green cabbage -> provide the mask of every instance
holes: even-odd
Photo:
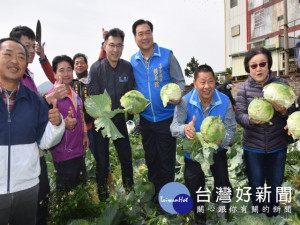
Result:
[[[180,100],[182,94],[179,85],[178,85],[174,83],[169,83],[162,87],[162,88],[160,92],[160,96],[162,100],[164,108],[165,107],[166,107],[169,100]]]
[[[263,95],[264,97],[267,101],[276,103],[283,107],[284,107],[287,109],[293,104],[296,98],[296,96],[292,88],[288,85],[283,83],[277,82],[272,82],[264,87],[263,90]]]
[[[209,143],[215,143],[221,141],[222,141],[225,136],[225,127],[219,116],[207,116],[203,121],[200,128],[200,131],[205,141]]]
[[[119,132],[117,128],[111,120],[116,114],[120,113],[124,113],[124,109],[119,109],[111,110],[112,102],[110,97],[106,90],[105,90],[103,94],[98,95],[94,95],[88,96],[84,102],[85,107],[86,111],[89,115],[95,119],[94,123],[95,125],[95,129],[97,132],[100,128],[101,130],[102,136],[105,137],[112,138],[112,140],[115,140],[119,138],[123,138],[123,135]]]
[[[272,119],[274,114],[274,110],[272,105],[266,100],[264,98],[260,98],[254,97],[254,98],[250,103],[248,107],[248,113],[249,115],[252,119],[265,122],[269,122],[270,123],[268,124],[273,124],[270,122],[269,121]]]
[[[287,124],[289,130],[292,135],[293,139],[300,139],[300,111],[297,111],[293,113],[288,117]]]
[[[124,107],[125,111],[135,114],[142,112],[149,104],[148,102],[149,100],[145,98],[143,94],[140,92],[136,90],[131,90],[123,95],[120,100],[121,106]]]

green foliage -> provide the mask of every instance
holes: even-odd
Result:
[[[187,66],[184,71],[185,72],[185,76],[189,77],[193,77],[194,75],[194,73],[197,67],[199,67],[199,64],[197,59],[194,58],[196,57],[192,57],[190,61],[190,62],[187,63]]]
[[[115,194],[111,193],[106,202],[99,202],[95,180],[95,161],[89,150],[86,153],[86,165],[88,177],[88,181],[85,185],[81,185],[68,193],[60,193],[55,191],[55,170],[52,163],[51,155],[47,153],[46,157],[51,186],[51,190],[49,207],[50,213],[48,219],[48,224],[71,225],[84,225],[88,224],[93,225],[130,224],[136,225],[141,224],[154,225],[158,224],[183,225],[193,224],[193,211],[186,215],[182,215],[178,214],[174,215],[168,214],[156,216],[157,206],[151,200],[154,193],[154,187],[147,177],[148,171],[145,160],[143,147],[141,141],[141,135],[130,135],[130,141],[132,149],[133,166],[134,174],[134,192],[126,193],[122,185],[121,171],[120,164],[117,153],[111,140],[109,148],[111,168],[114,176]],[[230,218],[228,222],[217,220],[215,211],[207,211],[207,224],[247,225],[251,221],[256,221],[256,225],[261,224],[281,225],[286,224],[299,224],[300,190],[296,189],[297,180],[300,176],[299,170],[300,166],[300,152],[295,147],[295,145],[290,145],[288,151],[286,164],[285,185],[293,187],[292,214],[282,213],[278,217],[272,218],[267,218],[263,215],[251,215],[243,213],[230,213]],[[242,187],[247,186],[247,179],[245,175],[245,165],[243,159],[243,152],[241,145],[242,128],[238,125],[233,145],[226,147],[227,151],[229,177],[233,188]],[[185,139],[177,139],[176,168],[175,181],[179,182],[184,184],[184,145],[192,143],[185,143]],[[210,155],[206,155],[209,151],[214,152],[214,146],[209,145],[202,149],[206,148],[206,152],[201,153],[205,159],[209,161],[208,164],[212,163]],[[206,187],[211,191],[214,183],[212,176],[206,173]],[[200,140],[193,142],[190,150],[193,148],[199,150],[202,145]],[[241,201],[237,202],[235,196],[231,204],[240,208],[246,203]],[[210,202],[207,208],[214,207],[214,203]],[[251,208],[251,202],[250,201],[246,207]]]
[[[87,97],[84,103],[87,112],[91,117],[95,118],[94,124],[97,131],[101,128],[102,136],[105,137],[112,138],[112,140],[115,140],[119,138],[123,138],[122,134],[120,133],[114,124],[111,120],[116,114],[120,113],[124,113],[124,110],[120,109],[116,109],[112,111],[111,110],[111,106],[112,104],[111,99],[106,90],[105,90],[103,94],[90,96]]]

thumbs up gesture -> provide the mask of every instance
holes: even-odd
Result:
[[[67,117],[64,120],[66,128],[70,130],[74,130],[75,126],[76,126],[77,122],[76,118],[72,118],[74,117],[73,108],[72,110],[71,106],[68,112],[68,113]]]
[[[192,140],[194,137],[196,133],[196,130],[194,126],[195,125],[196,117],[194,114],[192,121],[191,121],[187,124],[186,124],[184,128],[184,132],[186,136],[189,140]]]
[[[57,99],[58,100],[65,98],[67,95],[67,91],[68,93],[66,85],[63,83],[62,78],[61,76],[58,76],[58,79],[54,86],[53,95],[53,97]]]
[[[57,107],[57,100],[55,100],[57,99],[53,100],[52,105],[53,103],[53,108],[49,110],[48,114],[49,120],[50,121],[52,125],[56,125],[56,126],[60,125],[61,121],[61,119],[59,111]]]
[[[67,95],[68,89],[67,91],[67,86],[64,84],[63,83],[61,76],[59,76],[57,81],[54,86],[53,92],[50,93],[46,95],[45,94],[45,98],[48,104],[53,104],[54,99],[59,100],[65,98]]]

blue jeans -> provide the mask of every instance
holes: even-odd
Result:
[[[19,225],[36,225],[36,216],[38,201],[38,196],[39,186],[38,184],[28,189],[12,193],[4,194],[0,194],[0,225],[7,225],[8,223],[14,225],[14,224]]]
[[[284,175],[286,156],[287,148],[274,153],[269,153],[265,154],[247,151],[244,151],[244,155],[246,166],[246,172],[248,177],[249,185],[251,188],[251,198],[253,206],[258,206],[258,212],[262,213],[262,209],[264,205],[269,206],[269,212],[266,212],[267,216],[275,216],[279,213],[273,213],[273,207],[280,205],[276,200],[276,187],[280,187],[282,183]],[[257,190],[255,189],[258,187],[264,187],[265,182],[267,186],[272,188],[266,190],[271,192],[269,202],[266,197],[266,202],[259,202],[256,195]]]

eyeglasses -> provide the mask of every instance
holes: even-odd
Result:
[[[118,45],[112,43],[108,44],[107,45],[112,49],[116,47],[118,49],[120,49],[125,45],[121,44],[116,44]]]
[[[256,69],[258,66],[262,68],[264,68],[266,66],[267,62],[262,62],[258,64],[253,64],[249,66],[253,69]]]

